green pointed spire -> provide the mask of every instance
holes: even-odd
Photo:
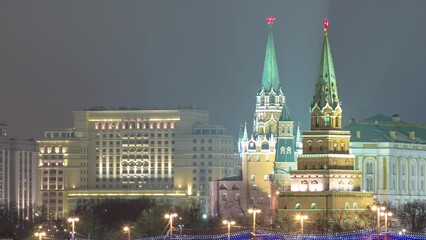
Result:
[[[291,118],[287,107],[285,103],[282,108],[281,114],[279,120],[280,121],[291,121]]]
[[[243,133],[242,140],[246,141],[250,140],[248,138],[247,127],[247,123],[245,123]]]
[[[340,103],[338,96],[336,81],[332,56],[328,38],[328,22],[327,17],[324,21],[324,37],[322,53],[320,65],[320,69],[319,74],[316,85],[315,94],[311,106],[311,110],[317,104],[320,109],[322,109],[328,103],[331,108],[335,109]]]
[[[262,80],[262,87],[264,91],[269,92],[272,87],[275,92],[278,92],[280,85],[276,58],[275,51],[273,36],[272,26],[275,20],[272,16],[268,18],[267,18],[269,30],[267,43],[266,50]]]

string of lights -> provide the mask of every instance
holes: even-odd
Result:
[[[421,240],[426,239],[426,234],[422,233],[414,233],[403,231],[390,231],[386,233],[377,234],[375,231],[369,230],[357,230],[351,231],[337,233],[321,234],[304,234],[302,239],[323,240],[343,239],[350,240],[372,240],[376,239],[401,240],[416,239]],[[287,233],[264,230],[260,230],[256,232],[256,238],[270,240],[292,240],[301,239],[301,235],[297,233]],[[203,240],[210,239],[227,240],[227,234],[218,234],[216,235],[189,235],[175,236],[174,239],[190,240]],[[248,230],[242,231],[230,233],[230,239],[237,240],[248,239],[252,238],[251,232]],[[136,240],[163,240],[167,238],[167,236],[158,236],[156,237],[140,238]]]

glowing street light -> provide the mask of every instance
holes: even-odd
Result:
[[[77,217],[71,217],[69,218],[68,219],[68,223],[69,221],[72,225],[72,240],[75,240],[75,223],[79,221],[79,218]]]
[[[381,212],[386,210],[386,207],[385,206],[381,206],[379,203],[376,205],[372,206],[371,210],[374,211],[376,211],[377,215],[377,228],[376,226],[377,230],[377,234],[380,230],[380,214]]]
[[[37,238],[38,237],[39,240],[42,240],[43,237],[46,236],[46,232],[37,232],[34,234]]]
[[[231,225],[235,225],[235,221],[227,220],[223,220],[223,224],[227,225],[228,229],[228,235],[227,233],[228,237],[228,240],[230,240],[230,231]]]
[[[390,218],[393,214],[392,212],[388,211],[384,211],[380,213],[380,216],[384,216],[385,218],[385,231],[387,234],[388,230],[388,215]]]
[[[123,231],[127,233],[128,235],[128,240],[132,239],[131,238],[131,233],[129,232],[131,232],[129,227],[127,226],[126,225],[123,229]]]
[[[255,232],[256,218],[256,214],[261,212],[261,210],[254,207],[255,208],[252,208],[248,209],[248,213],[253,214],[253,220],[252,231],[252,235],[255,236],[256,230]]]
[[[169,239],[172,240],[173,224],[173,218],[177,217],[178,215],[175,213],[169,213],[171,214],[166,214],[165,217],[167,219],[169,219],[170,230],[168,231],[170,231],[169,235]]]
[[[301,233],[303,236],[304,232],[304,220],[308,219],[308,216],[307,215],[299,214],[300,215],[296,215],[296,220],[300,220],[301,222]]]

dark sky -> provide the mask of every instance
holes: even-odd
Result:
[[[308,128],[309,106],[314,90],[323,38],[322,21],[326,15],[330,20],[329,34],[345,122],[350,117],[361,119],[380,113],[391,115],[398,112],[403,120],[416,123],[425,123],[426,55],[426,1],[351,1],[347,0],[325,1],[318,0],[270,1],[237,0],[233,1],[162,1],[28,1],[2,0],[0,4],[0,77],[1,81],[0,108],[0,121],[12,126],[10,135],[20,138],[39,138],[45,129],[72,127],[72,111],[85,109],[93,105],[170,108],[189,105],[210,110],[212,123],[223,125],[236,135],[240,124],[246,121],[251,123],[254,111],[256,90],[260,86],[267,36],[266,16],[272,15],[278,18],[273,28],[280,76],[292,118],[302,124],[302,128]]]

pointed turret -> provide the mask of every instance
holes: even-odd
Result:
[[[248,138],[247,127],[247,123],[245,123],[244,126],[242,138],[242,141],[248,141],[249,139]]]
[[[267,18],[269,30],[267,43],[266,50],[264,65],[262,79],[262,89],[268,94],[272,88],[274,92],[279,93],[280,83],[276,58],[275,51],[273,35],[272,26],[276,18],[272,17]]]
[[[298,153],[301,154],[303,149],[303,144],[302,137],[300,129],[300,125],[299,123],[297,127],[296,138],[296,148]]]
[[[332,56],[328,38],[328,21],[326,17],[324,21],[324,37],[323,46],[320,64],[320,69],[316,85],[315,92],[311,105],[311,129],[341,129],[341,104],[338,95],[336,80]]]
[[[285,103],[283,106],[279,120],[280,121],[292,121],[287,107]]]

